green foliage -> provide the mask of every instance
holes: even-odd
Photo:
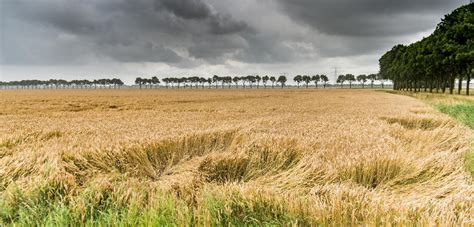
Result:
[[[59,195],[55,198],[50,197],[51,191],[58,191],[52,186],[47,186],[36,192],[32,195],[28,195],[19,189],[14,191],[7,199],[0,200],[0,226],[6,225],[21,226],[99,226],[103,225],[108,226],[134,226],[167,225],[171,223],[186,222],[190,222],[192,213],[185,213],[185,220],[179,220],[177,216],[177,210],[186,210],[182,202],[168,194],[158,192],[152,195],[154,203],[144,207],[139,207],[135,206],[131,203],[126,205],[121,205],[114,200],[111,194],[105,191],[99,192],[91,190],[79,197],[85,201],[85,210],[78,209],[74,206],[78,201],[71,201]],[[97,197],[97,193],[101,194],[102,197]]]
[[[261,196],[256,196],[252,199],[245,198],[241,193],[235,191],[230,194],[225,194],[221,195],[208,193],[205,196],[205,206],[211,214],[212,224],[218,226],[283,226],[300,225],[307,226],[311,225],[311,220],[309,220],[304,215],[298,214],[294,214],[279,201],[274,200],[270,197]]]
[[[439,91],[440,88],[444,94],[447,87],[453,93],[455,79],[463,80],[467,79],[468,85],[471,78],[474,61],[474,4],[470,3],[455,10],[450,14],[446,15],[444,19],[438,25],[434,33],[420,41],[414,43],[407,46],[401,45],[396,45],[389,51],[382,56],[379,61],[380,69],[379,76],[384,79],[389,79],[394,81],[394,89],[399,90],[413,90],[417,91],[421,88]]]
[[[474,176],[474,150],[471,151],[466,153],[465,156],[465,165],[468,172],[470,172],[471,176]]]
[[[451,105],[447,104],[443,104],[437,105],[437,107],[440,111],[453,117],[473,129],[474,129],[474,103],[472,102],[465,102],[463,103]]]
[[[279,82],[282,88],[284,87],[286,82],[287,82],[287,80],[286,76],[282,75],[283,76],[279,76],[277,80],[278,84]]]

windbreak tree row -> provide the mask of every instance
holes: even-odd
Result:
[[[302,75],[304,76],[299,75],[295,76],[293,80],[297,83],[297,84],[299,88],[300,83],[303,82],[305,83],[306,88],[308,88],[308,85],[312,82],[314,82],[316,89],[318,86],[318,82],[322,82],[323,83],[323,87],[326,87],[327,83],[328,83],[329,79],[326,75],[322,74],[323,75],[312,75],[314,76]]]
[[[370,81],[370,87],[373,88],[374,86],[374,82],[378,79],[381,83],[382,88],[384,88],[384,79],[380,78],[378,74],[371,74],[367,75],[363,74],[356,76],[352,74],[347,74],[345,75],[339,75],[337,78],[336,82],[343,88],[345,82],[349,83],[349,87],[352,88],[352,84],[356,81],[360,83],[362,86],[362,88],[365,88],[365,84],[369,81]]]
[[[4,82],[0,81],[0,87],[10,88],[25,89],[58,89],[75,88],[79,89],[86,88],[117,88],[122,86],[125,84],[122,80],[115,78],[111,79],[107,79],[87,80],[71,80],[69,81],[61,79],[39,80],[28,80],[14,81]]]
[[[396,45],[389,51],[382,56],[379,61],[380,70],[379,76],[393,81],[395,90],[402,90],[418,92],[422,91],[439,92],[445,93],[449,88],[449,93],[453,95],[457,79],[457,93],[460,94],[464,83],[466,90],[466,94],[469,95],[469,87],[473,73],[474,57],[474,3],[460,7],[444,17],[431,35],[419,41],[409,45]]]
[[[175,88],[186,87],[197,88],[201,87],[202,88],[206,87],[211,88],[213,87],[218,88],[226,88],[237,87],[241,86],[244,88],[248,87],[253,88],[254,86],[258,88],[262,85],[265,88],[271,84],[272,89],[277,84],[282,87],[286,86],[287,79],[286,76],[280,76],[277,78],[273,76],[264,76],[262,77],[257,75],[255,76],[251,75],[247,76],[237,76],[233,77],[229,76],[221,76],[215,75],[212,77],[207,78],[194,76],[190,77],[168,77],[161,79],[165,84],[166,88]],[[140,77],[135,79],[135,83],[141,88],[145,86],[151,82],[144,80]]]

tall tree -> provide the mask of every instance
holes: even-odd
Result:
[[[321,76],[319,75],[313,75],[311,78],[311,79],[315,84],[315,88],[319,87],[318,86],[318,82],[321,80]]]
[[[281,88],[282,88],[284,87],[286,82],[287,82],[287,80],[286,76],[283,75],[279,76],[279,77],[277,81],[277,82],[281,84]]]
[[[299,88],[299,86],[302,80],[302,76],[300,75],[296,75],[298,76],[295,76],[293,80],[297,83],[297,87]]]
[[[214,75],[212,79],[212,82],[215,83],[215,87],[217,90],[218,86],[218,82],[220,81],[220,77],[216,75]]]
[[[276,81],[276,79],[273,75],[272,77],[271,75],[270,80],[272,83],[272,88],[274,88],[274,85]]]
[[[259,87],[260,82],[262,79],[258,74],[257,76],[256,74],[255,79],[257,83],[257,90]]]
[[[139,88],[142,89],[143,79],[141,77],[137,77],[135,80],[135,84],[139,85]]]
[[[350,88],[352,88],[352,84],[355,80],[356,82],[355,76],[352,74],[346,74],[345,77],[345,81],[348,81],[349,82]]]
[[[367,80],[367,76],[364,74],[359,75],[357,77],[357,81],[362,84],[362,88],[365,88],[365,84]]]
[[[240,81],[240,77],[235,76],[235,77],[232,78],[232,80],[235,84],[236,88],[238,88],[238,82]]]
[[[323,75],[320,75],[321,80],[323,83],[323,87],[325,88],[329,80],[329,79],[326,75],[322,74]]]
[[[160,84],[160,80],[155,76],[154,75],[151,79],[151,83],[155,86],[159,84]]]
[[[262,81],[265,89],[266,89],[268,80],[270,79],[268,75],[266,75],[262,77]]]
[[[343,84],[344,84],[346,77],[343,75],[339,75],[336,82],[339,83],[340,83],[341,87],[342,88],[343,88]]]
[[[305,83],[306,87],[307,89],[309,84],[310,83],[312,78],[310,77],[312,76],[304,75],[302,77],[302,81]]]
[[[247,82],[248,80],[251,90],[253,87],[253,83],[257,82],[256,81],[256,80],[255,76],[251,75],[248,75],[247,78]]]

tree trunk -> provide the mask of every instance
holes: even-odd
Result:
[[[463,76],[461,75],[459,76],[458,87],[458,95],[462,94],[461,93],[462,87],[462,82]]]
[[[453,77],[450,79],[450,89],[449,87],[450,91],[449,90],[450,94],[453,94],[455,82],[455,77],[451,76]]]
[[[471,78],[471,74],[469,73],[467,76],[466,92],[466,95],[469,96],[470,82]]]
[[[446,91],[446,79],[443,78],[442,83],[442,93],[444,94]]]
[[[440,84],[439,79],[436,79],[436,85],[435,83],[436,87],[436,93],[439,93],[439,82]]]

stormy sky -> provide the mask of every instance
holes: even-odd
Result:
[[[299,74],[326,74],[333,78],[334,68],[338,67],[338,73],[374,73],[378,71],[379,56],[398,43],[410,43],[430,34],[443,16],[469,0],[163,0],[0,0],[0,44],[0,81],[59,78],[72,79],[90,79],[104,77],[119,77],[130,84],[136,76],[194,76],[267,74],[276,76],[285,73],[290,77]]]

